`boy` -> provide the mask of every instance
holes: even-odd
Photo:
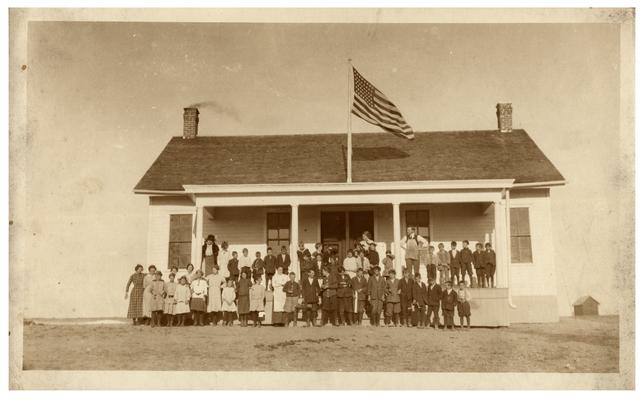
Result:
[[[456,305],[457,301],[457,294],[452,288],[452,282],[448,281],[446,284],[446,290],[442,293],[442,297],[441,301],[444,320],[445,329],[453,330],[454,324],[453,318],[454,316],[454,309]]]
[[[386,282],[380,275],[380,267],[377,266],[373,268],[373,276],[370,277],[368,283],[368,300],[371,306],[371,310],[370,317],[372,326],[379,327],[380,317],[383,307],[383,302],[385,298]]]
[[[320,277],[322,276],[322,272],[325,268],[326,270],[326,265],[323,261],[323,255],[319,252],[316,256],[315,264],[313,266],[314,270],[315,268],[316,276]]]
[[[289,276],[289,281],[284,284],[283,290],[286,294],[286,300],[284,306],[284,311],[286,314],[286,321],[285,326],[290,328],[290,322],[293,321],[293,327],[297,327],[297,311],[298,301],[300,297],[301,293],[301,288],[299,283],[295,279],[295,273],[290,271]]]
[[[477,243],[475,252],[473,253],[474,267],[475,268],[478,287],[486,287],[485,267],[483,246],[481,243]]]
[[[315,250],[312,254],[312,258],[313,260],[317,260],[318,255],[322,257],[323,259],[324,255],[323,252],[323,248],[322,244],[318,242],[318,243],[315,244]],[[321,269],[320,272],[321,274]]]
[[[378,252],[376,250],[376,243],[374,242],[370,242],[369,245],[369,249],[367,254],[367,258],[370,266],[371,269],[375,266],[379,266],[380,261]]]
[[[339,266],[338,269],[338,280],[337,301],[339,321],[339,325],[351,325],[353,310],[353,296],[351,284],[351,277],[345,272],[343,267]]]
[[[428,302],[427,295],[428,297],[427,287],[421,280],[421,274],[415,274],[415,281],[413,287],[412,293],[413,299],[413,303],[417,317],[417,327],[420,328],[427,326],[427,323],[425,317],[425,312],[426,306]]]
[[[297,253],[299,263],[302,264],[305,258],[305,256],[308,256],[309,260],[311,258],[311,254],[309,250],[305,248],[304,243],[299,241]]]
[[[363,271],[360,267],[356,272],[356,276],[352,280],[351,285],[354,292],[353,304],[354,318],[354,324],[361,325],[363,314],[365,311],[365,306],[367,298],[367,294],[368,286],[367,280],[364,276]]]
[[[238,253],[235,251],[232,252],[232,257],[228,262],[227,268],[229,273],[229,279],[228,277],[226,281],[231,280],[234,282],[237,282],[240,273],[239,266]]]
[[[383,272],[387,277],[390,271],[395,270],[394,263],[393,265],[394,256],[391,252],[390,250],[386,250],[386,255],[382,262],[383,266]]]
[[[305,277],[308,275],[308,271],[310,270],[314,270],[315,266],[310,257],[310,255],[307,251],[307,253],[303,254],[303,258],[300,264],[300,271],[301,277]]]
[[[473,272],[472,269],[472,265],[473,257],[471,249],[469,249],[469,241],[465,239],[462,243],[462,248],[460,252],[460,259],[461,267],[460,265],[461,279],[459,279],[465,281],[465,274],[467,273],[471,285]]]
[[[286,246],[282,246],[280,255],[278,255],[277,259],[277,263],[276,267],[277,267],[281,266],[284,274],[288,274],[288,270],[291,263],[290,255],[288,254]]]
[[[242,256],[240,257],[239,262],[240,273],[242,272],[246,272],[246,275],[247,279],[250,279],[252,275],[251,274],[251,267],[253,263],[253,262],[250,256],[249,257],[249,252],[247,248],[243,248],[242,252]]]
[[[431,324],[433,329],[436,329],[440,327],[439,310],[440,304],[443,293],[443,290],[440,285],[436,283],[435,279],[429,278],[429,284],[427,290],[427,300],[428,308],[427,313],[426,324]]]
[[[262,276],[264,273],[265,264],[261,257],[261,252],[257,251],[255,254],[256,258],[253,262],[252,267],[251,265],[252,272],[252,276],[254,281],[261,281]]]
[[[402,316],[401,325],[405,325],[408,327],[412,326],[411,316],[413,299],[413,285],[414,283],[411,277],[411,270],[406,268],[404,271],[404,276],[400,283],[400,304]]]
[[[267,246],[267,254],[264,259],[264,265],[266,277],[266,287],[268,290],[269,281],[271,281],[275,273],[277,264],[277,259],[272,253],[272,248]]]
[[[343,261],[343,265],[342,265],[346,273],[353,279],[356,275],[358,268],[357,262],[352,250],[348,250],[345,258]]]
[[[321,326],[323,326],[330,321],[333,326],[337,326],[336,320],[337,314],[336,296],[337,284],[337,274],[330,272],[329,268],[325,268],[323,271],[323,282],[321,286],[322,294],[322,311]]]
[[[457,283],[459,279],[459,275],[461,268],[460,253],[457,249],[457,244],[454,240],[451,243],[451,249],[449,253],[450,259],[450,277],[449,281],[453,284]]]
[[[440,275],[439,279],[437,282],[442,285],[448,280],[449,270],[450,257],[448,252],[444,249],[444,244],[439,242],[438,247],[438,251],[437,255],[439,261],[438,268]]]
[[[395,271],[390,271],[386,284],[386,296],[385,315],[385,326],[390,327],[392,322],[394,327],[398,327],[399,318],[401,309],[400,302],[400,281],[395,278]]]
[[[434,246],[429,245],[428,253],[427,274],[427,279],[432,278],[436,279],[437,275],[437,268],[440,264],[440,260],[438,256],[434,251],[435,250]]]
[[[315,280],[315,272],[312,268],[307,271],[307,276],[302,280],[301,289],[303,308],[303,318],[306,322],[306,327],[314,326],[316,325],[315,321],[317,316],[317,309],[320,293],[320,289],[317,278]]]
[[[459,284],[459,288],[457,292],[457,309],[460,320],[460,328],[463,329],[464,316],[467,321],[467,328],[470,329],[470,318],[471,314],[470,305],[471,296],[466,286],[465,281],[462,280]]]
[[[488,287],[492,288],[495,287],[494,281],[494,277],[496,268],[496,256],[494,251],[490,243],[486,243],[485,246],[484,258],[485,266],[485,276],[487,281]]]

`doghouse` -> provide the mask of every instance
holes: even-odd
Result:
[[[584,296],[580,298],[573,304],[574,308],[574,315],[579,316],[598,315],[598,306],[600,303],[591,296]]]

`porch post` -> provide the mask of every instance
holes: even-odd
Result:
[[[201,268],[201,247],[203,244],[203,219],[204,207],[196,207],[195,214],[195,226],[193,230],[192,245],[192,253],[191,262],[195,267],[195,271]]]
[[[404,260],[401,260],[400,242],[401,238],[400,229],[400,203],[392,203],[393,209],[393,236],[394,240],[392,252],[394,256],[394,264],[397,278],[402,278],[402,270],[401,261],[404,262]]]
[[[509,254],[506,225],[505,216],[505,200],[500,200],[494,203],[494,250],[496,253],[496,257],[497,267],[495,277],[495,283],[498,288],[507,288],[509,284],[508,280],[509,264]]]
[[[291,244],[290,248],[291,266],[290,270],[296,273],[296,277],[299,281],[300,278],[300,268],[299,261],[297,256],[297,252],[299,240],[299,204],[291,204]]]

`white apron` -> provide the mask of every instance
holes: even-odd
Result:
[[[286,294],[283,290],[284,285],[288,280],[287,275],[283,274],[275,274],[272,279],[272,283],[274,290],[273,312],[284,312],[284,307],[286,299]]]
[[[208,297],[207,312],[218,312],[222,311],[222,304],[221,289],[222,285],[225,281],[225,278],[220,274],[211,274],[207,277],[208,287]]]

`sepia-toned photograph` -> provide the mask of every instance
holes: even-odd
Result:
[[[10,388],[15,389],[197,389],[375,389],[538,388],[633,389],[635,361],[634,184],[634,9],[618,9],[514,10],[380,9],[349,10],[173,9],[11,9],[9,13],[10,144],[9,207]],[[282,386],[271,376],[290,376]]]

